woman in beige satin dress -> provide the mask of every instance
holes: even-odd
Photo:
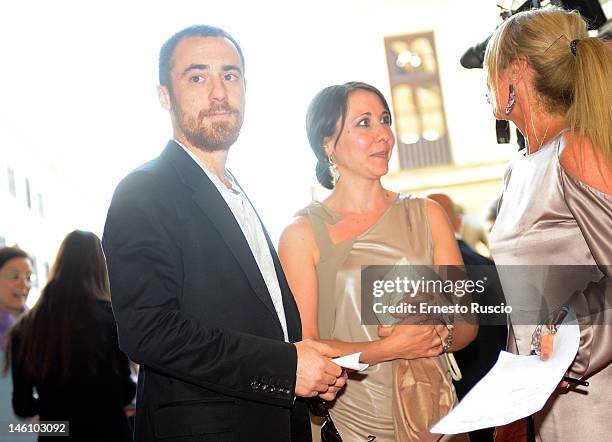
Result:
[[[612,281],[612,52],[600,39],[588,37],[586,24],[579,14],[555,8],[546,8],[516,14],[501,25],[490,40],[485,57],[490,98],[496,118],[513,121],[526,139],[527,148],[511,164],[506,174],[504,192],[490,240],[493,257],[498,265],[523,265],[523,277],[505,281],[503,268],[499,271],[509,305],[524,297],[525,290],[538,289],[544,298],[535,301],[549,306],[559,294],[582,278],[582,284],[568,292],[575,294],[571,305],[586,307],[592,315],[580,323],[581,337],[578,353],[569,370],[569,376],[589,380],[588,388],[560,386],[541,411],[534,415],[536,441],[554,442],[587,440],[591,442],[610,440],[612,433],[612,329],[611,325]],[[537,324],[526,322],[524,318],[511,313],[508,348],[516,353],[530,355],[533,334]],[[547,276],[532,271],[534,266],[564,265],[563,274],[550,276],[560,268],[549,267]],[[500,434],[508,433],[508,428],[501,428]],[[592,276],[585,266],[594,271]]]
[[[361,352],[361,361],[371,365],[365,372],[349,374],[346,388],[329,407],[332,418],[344,442],[365,441],[371,434],[379,442],[398,440],[437,440],[439,436],[426,431],[407,439],[392,414],[401,412],[395,406],[393,360],[440,357],[445,343],[450,344],[449,329],[444,325],[397,325],[387,328],[361,324],[360,276],[362,265],[427,264],[463,265],[451,227],[443,209],[434,202],[391,192],[383,188],[379,179],[388,172],[388,163],[394,144],[389,107],[383,95],[375,88],[366,84],[353,82],[326,88],[315,97],[308,110],[307,129],[310,144],[318,159],[317,178],[322,185],[334,190],[323,202],[314,202],[298,213],[281,237],[279,253],[286,275],[300,311],[304,337],[324,340],[343,354]],[[441,375],[450,393],[441,397],[437,385],[420,387],[421,396],[409,398],[415,413],[435,415],[440,409],[449,410],[455,400],[447,365]],[[457,350],[468,344],[475,336],[478,326],[464,324],[455,326],[449,351]],[[404,373],[399,382],[419,382]],[[409,413],[406,421],[415,416]]]

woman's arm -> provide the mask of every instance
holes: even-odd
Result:
[[[302,339],[319,339],[317,314],[318,308],[318,284],[316,272],[316,265],[319,259],[319,254],[309,220],[305,217],[301,216],[293,219],[283,232],[279,241],[279,256],[283,269],[299,310],[302,326]]]
[[[603,275],[599,281],[592,281],[580,292],[575,293],[570,304],[577,312],[581,333],[580,344],[577,356],[569,370],[571,377],[587,378],[612,363],[612,345],[609,338],[611,330],[612,316],[612,244],[612,225],[609,221],[612,210],[612,162],[605,159],[602,152],[587,139],[579,139],[576,135],[565,134],[567,144],[560,156],[562,193],[568,208],[572,214],[593,258]]]
[[[429,224],[433,242],[434,265],[455,266],[463,267],[463,262],[451,224],[443,208],[436,202],[428,200],[427,204]],[[478,325],[465,322],[455,323],[453,342],[448,351],[452,352],[462,349],[475,339],[478,332]]]
[[[302,216],[294,219],[290,225],[284,230],[279,242],[279,256],[290,287],[296,301],[301,317],[303,338],[319,339],[317,314],[318,304],[318,283],[316,269],[319,259],[319,252],[309,220]],[[446,332],[433,326],[411,325],[395,326],[384,340],[369,342],[347,342],[336,340],[322,340],[343,355],[361,352],[361,361],[370,365],[398,358],[411,359],[421,357],[435,356],[441,352],[441,341],[439,334]]]

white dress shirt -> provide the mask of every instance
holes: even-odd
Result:
[[[288,342],[288,334],[282,296],[272,256],[265,237],[263,227],[259,220],[253,207],[236,183],[232,175],[227,170],[225,176],[233,188],[230,189],[198,159],[196,155],[178,141],[174,140],[201,168],[215,186],[227,204],[239,225],[245,237],[266,284],[283,330],[285,341]]]

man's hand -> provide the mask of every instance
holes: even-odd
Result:
[[[411,359],[436,356],[442,353],[443,345],[449,333],[447,327],[443,325],[395,325],[390,327],[379,326],[378,331],[379,336],[384,338],[384,344],[391,359]]]
[[[331,347],[325,344],[308,339],[294,344],[297,350],[297,367],[295,392],[296,396],[311,397],[319,395],[323,399],[328,401],[334,399],[337,392],[346,384],[346,379],[342,369],[337,365],[331,362],[328,358],[339,356]]]
[[[337,394],[346,384],[348,376],[346,370],[343,369],[340,377],[338,377],[335,384],[329,387],[328,391],[325,393],[319,393],[319,397],[326,401],[330,401],[334,400]]]

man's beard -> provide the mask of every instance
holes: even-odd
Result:
[[[210,108],[199,112],[197,118],[186,116],[180,107],[172,100],[174,116],[179,127],[185,137],[190,144],[199,149],[210,152],[224,150],[229,150],[230,146],[234,144],[239,135],[243,120],[243,117],[239,110],[231,107],[226,103],[211,106]],[[236,117],[233,121],[227,121],[211,123],[205,120],[210,114],[219,112],[229,112]]]

